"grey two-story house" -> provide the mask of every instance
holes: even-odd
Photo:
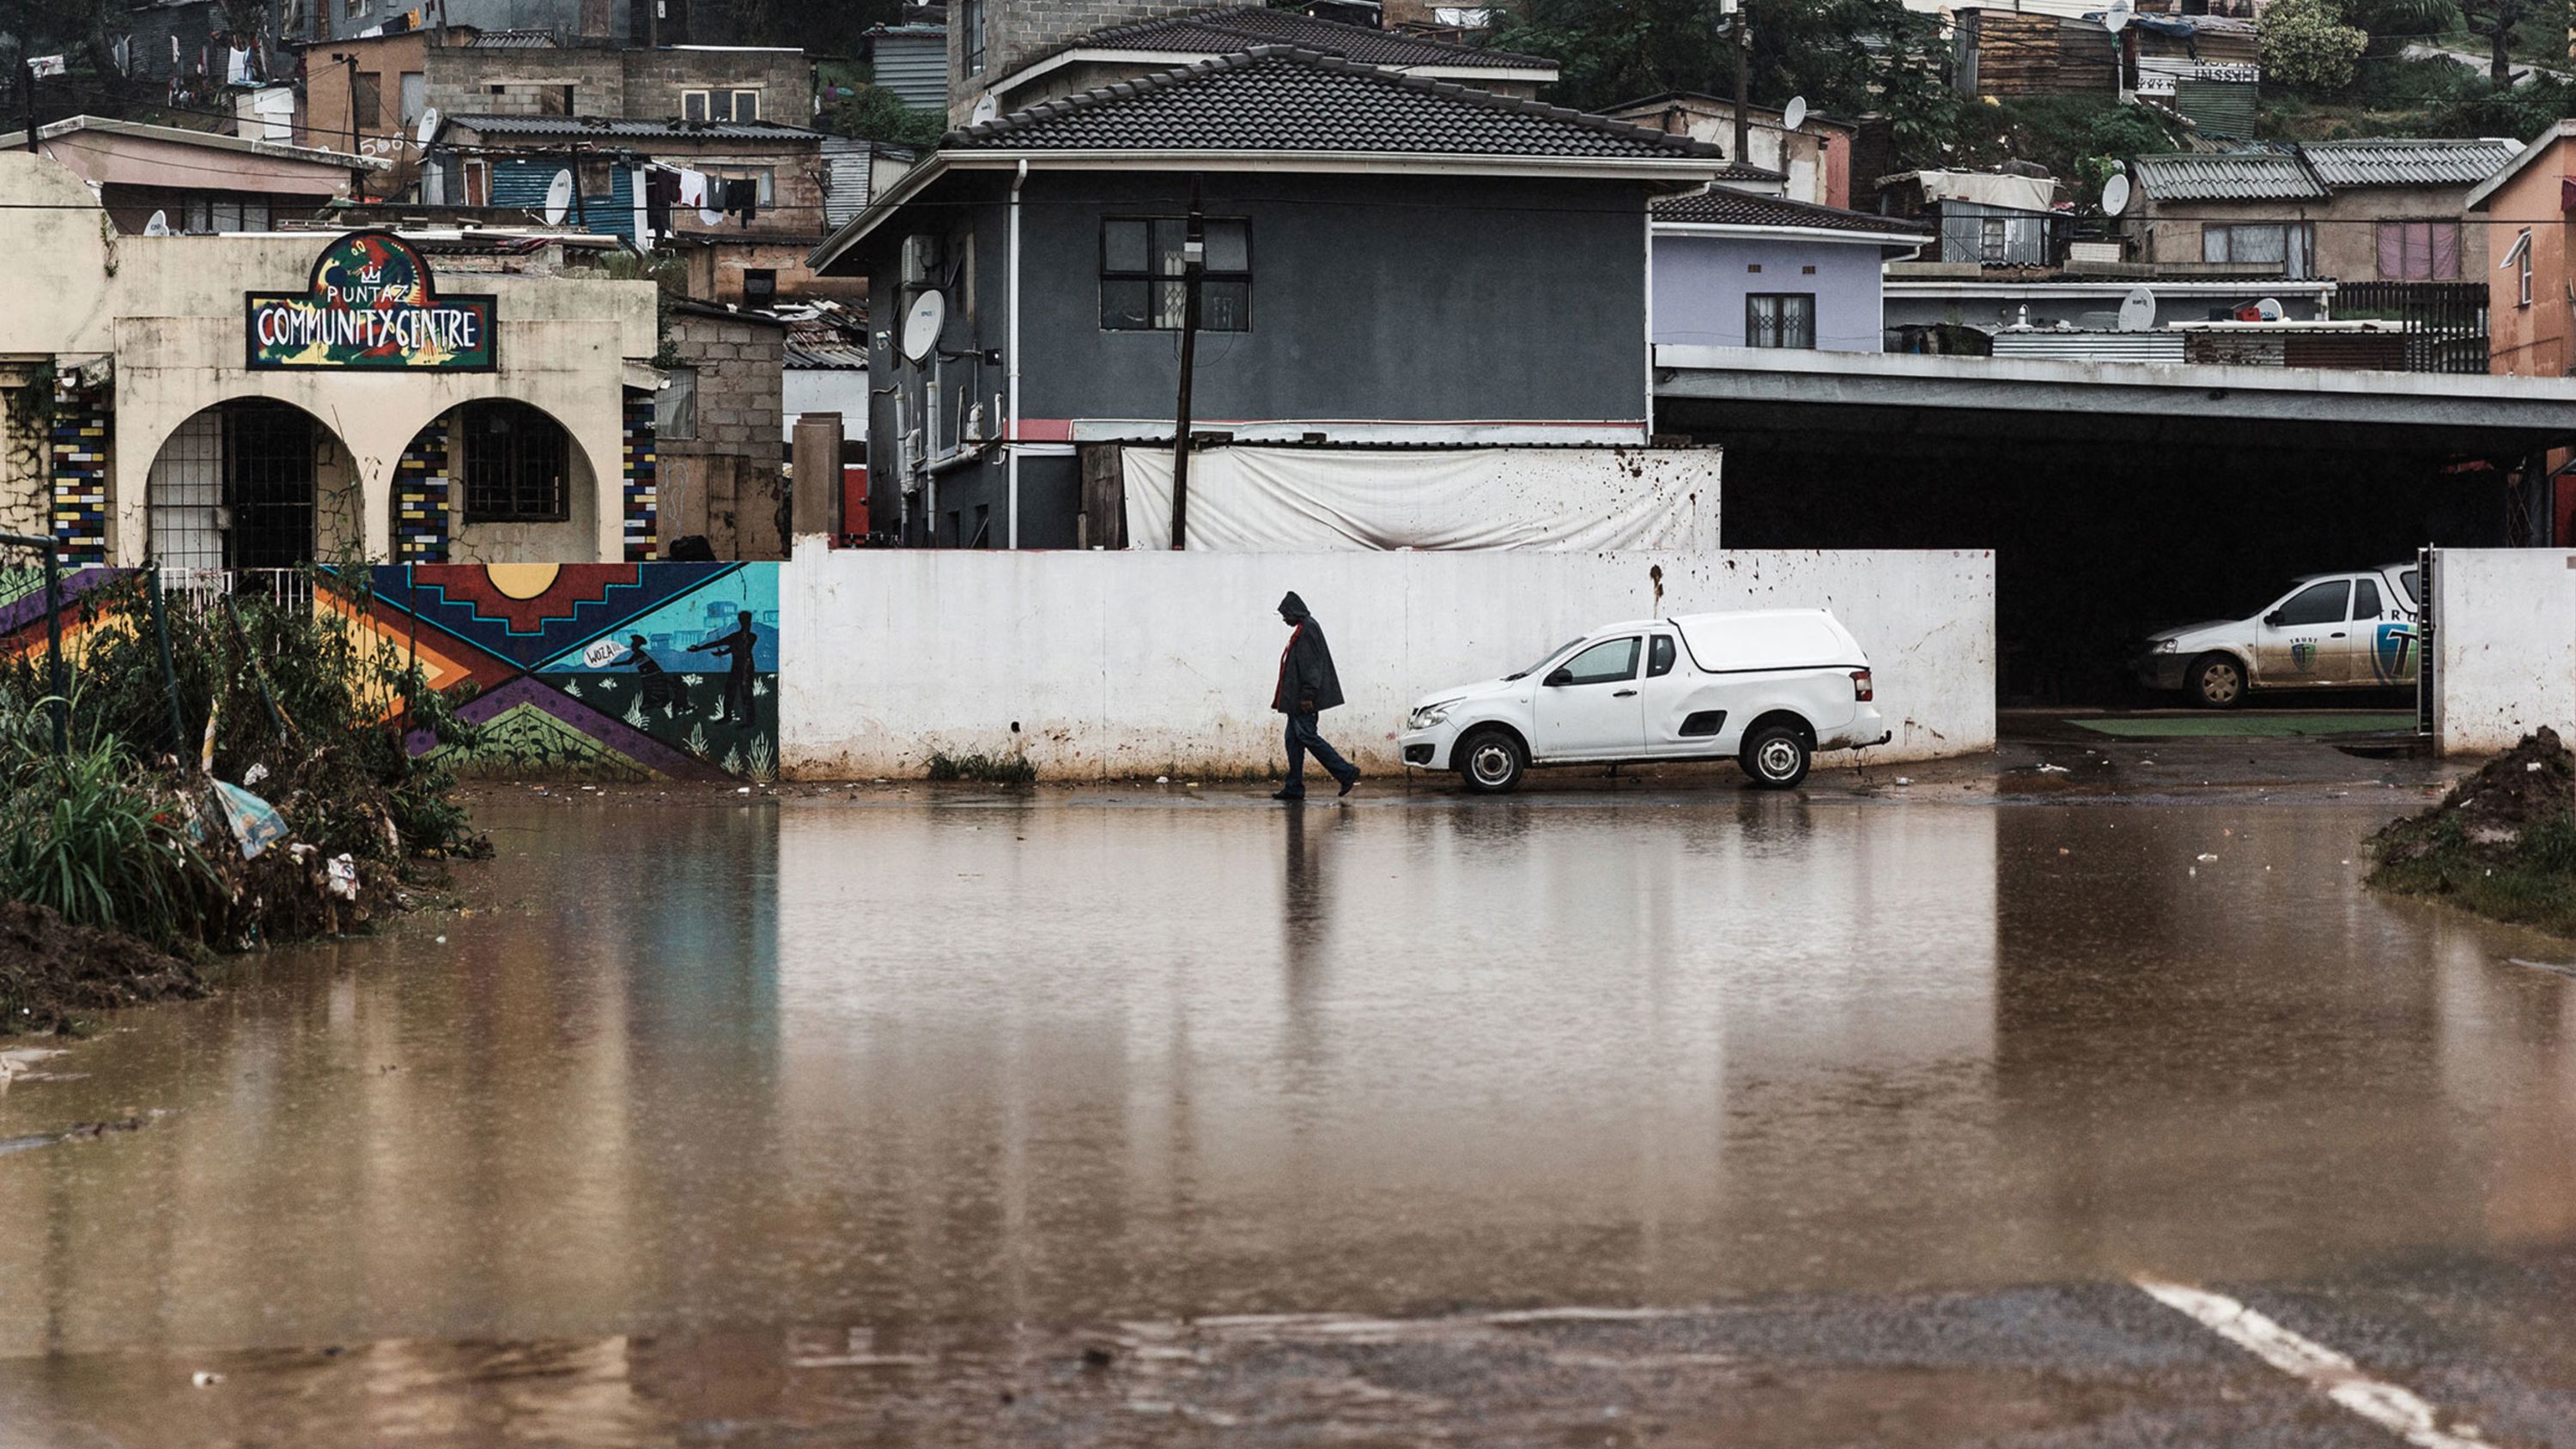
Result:
[[[1530,101],[1290,47],[1262,46],[1046,102],[959,131],[812,255],[819,273],[867,276],[872,300],[871,526],[914,544],[973,547],[1115,545],[1116,446],[1174,437],[1185,222],[1195,199],[1204,219],[1205,277],[1192,402],[1193,432],[1309,444],[1644,443],[1649,430],[1648,201],[1724,178],[1777,180],[1771,173],[1731,169],[1715,147]],[[935,346],[903,347],[908,318],[945,311]]]

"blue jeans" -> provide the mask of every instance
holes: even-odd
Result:
[[[1293,797],[1304,795],[1304,761],[1307,754],[1312,753],[1319,764],[1339,782],[1356,778],[1358,772],[1318,733],[1318,715],[1314,713],[1298,714],[1287,715],[1285,738],[1288,767],[1283,793]]]

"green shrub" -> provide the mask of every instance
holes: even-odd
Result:
[[[1023,756],[993,756],[978,752],[960,756],[934,751],[928,763],[927,777],[935,781],[967,780],[1006,785],[1021,785],[1033,783],[1036,777],[1035,767]]]
[[[198,938],[221,893],[214,872],[196,844],[187,807],[175,794],[144,777],[116,739],[103,739],[56,756],[41,702],[31,709],[13,697],[0,697],[0,895],[50,908],[71,923],[122,931],[160,945]]]

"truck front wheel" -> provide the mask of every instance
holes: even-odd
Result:
[[[1498,794],[1510,792],[1519,784],[1527,766],[1526,754],[1518,740],[1504,729],[1488,728],[1472,732],[1455,747],[1458,768],[1468,790],[1480,794]]]
[[[2188,687],[2193,698],[2204,707],[2215,709],[2231,709],[2242,703],[2246,690],[2246,679],[2243,665],[2233,655],[2213,651],[2195,660],[2188,678]]]

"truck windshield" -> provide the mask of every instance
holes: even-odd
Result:
[[[1530,666],[1503,676],[1507,680],[1516,680],[1528,675],[1582,641],[1583,636],[1579,636],[1550,650]]]

